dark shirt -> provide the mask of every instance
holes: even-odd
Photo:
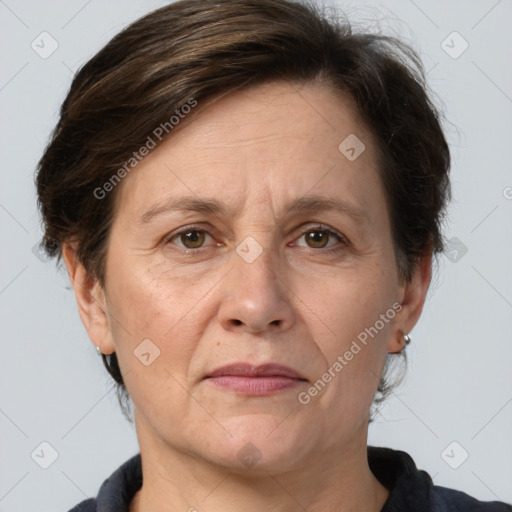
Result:
[[[369,467],[377,479],[390,490],[390,494],[381,512],[512,512],[512,506],[497,501],[489,502],[479,501],[462,492],[434,485],[430,476],[424,471],[418,470],[412,458],[405,452],[384,448],[368,446]],[[137,454],[123,464],[101,485],[97,498],[89,498],[73,508],[70,512],[128,512],[130,503],[136,492],[142,487],[142,471],[140,454]]]

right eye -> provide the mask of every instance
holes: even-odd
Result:
[[[189,251],[200,249],[204,247],[205,240],[209,237],[213,239],[206,231],[202,229],[194,228],[189,227],[181,230],[173,234],[166,242],[167,244],[171,243]],[[175,240],[180,243],[174,243]]]

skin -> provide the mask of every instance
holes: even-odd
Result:
[[[105,287],[88,277],[71,244],[65,244],[63,252],[82,320],[92,342],[105,353],[116,351],[124,380],[134,404],[136,429],[141,451],[144,483],[131,504],[131,512],[191,510],[209,511],[380,511],[390,492],[371,474],[366,457],[369,412],[388,352],[399,352],[421,313],[430,280],[431,251],[425,255],[407,284],[398,275],[385,196],[378,172],[374,139],[356,115],[351,102],[324,85],[275,82],[237,91],[205,106],[146,158],[118,185],[115,216],[108,244]],[[258,364],[272,361],[292,367],[308,381],[269,396],[246,396],[212,386],[204,377],[215,368],[237,360]],[[349,349],[354,339],[397,302],[401,309],[306,406],[298,401],[298,392],[305,391]],[[227,213],[169,211],[142,224],[139,219],[147,210],[171,197],[191,196],[199,198],[213,197],[225,204]],[[343,200],[364,212],[361,219],[331,209],[292,213],[285,204],[311,194]],[[349,161],[337,147],[350,134],[356,134],[367,148],[355,161]],[[132,353],[144,339],[151,339],[161,354],[147,367]],[[235,251],[246,237],[254,237],[263,252],[250,264]],[[236,456],[243,446],[260,454],[259,462],[250,467]],[[174,235],[181,228],[190,226],[207,231],[195,233],[199,240]],[[325,233],[325,228],[341,234],[347,240]],[[316,234],[316,245],[305,236],[312,231]]]

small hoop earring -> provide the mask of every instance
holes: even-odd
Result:
[[[403,336],[404,341],[404,345],[401,350],[400,350],[396,352],[389,352],[392,354],[400,354],[404,353],[405,350],[408,344],[409,345],[411,341],[411,340],[410,336],[406,335]]]
[[[98,355],[101,355],[102,354],[99,346],[96,346],[96,348]]]

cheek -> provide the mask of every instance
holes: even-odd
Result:
[[[148,264],[144,259],[134,261],[127,258],[119,261],[119,265],[111,269],[109,288],[109,293],[116,313],[132,336],[155,337],[155,342],[165,340],[175,332],[178,325],[181,333],[184,326],[187,312],[191,310],[198,299],[196,295],[201,292],[195,284],[176,277],[171,278],[161,265]],[[123,334],[117,329],[118,333]]]
[[[323,357],[324,368],[316,377],[321,381],[317,387],[322,389],[321,394],[323,402],[335,402],[356,411],[369,406],[373,400],[387,352],[387,340],[396,314],[393,305],[394,292],[392,275],[376,264],[364,272],[350,272],[341,273],[325,282],[322,293],[315,293],[309,288],[307,296],[315,315],[313,336]]]
[[[172,279],[169,270],[162,265],[147,265],[145,261],[139,261],[133,265],[128,258],[120,259],[118,266],[109,268],[109,309],[111,313],[110,327],[123,373],[132,372],[144,378],[143,387],[148,380],[155,382],[157,378],[167,382],[172,374],[181,382],[185,383],[189,364],[199,340],[206,327],[209,315],[207,310],[209,303],[205,298],[215,282],[213,278],[194,280],[176,277],[180,273],[174,272]],[[150,363],[151,372],[147,371],[144,363]]]
[[[137,410],[152,423],[164,422],[172,430],[179,427],[168,421],[175,410],[185,414],[191,404],[188,389],[188,370],[201,333],[204,328],[200,323],[202,316],[197,304],[205,293],[199,286],[190,285],[180,280],[166,278],[159,268],[154,267],[149,270],[142,266],[130,266],[126,264],[111,269],[109,295],[112,305],[111,331],[116,347],[116,352],[127,390]]]
[[[331,270],[329,278],[314,282],[295,283],[295,288],[298,296],[302,297],[306,307],[302,306],[303,310],[313,319],[319,333],[319,338],[326,341],[325,347],[330,354],[337,350],[341,350],[361,333],[370,328],[379,320],[380,316],[392,308],[396,287],[390,272],[377,264],[372,266],[368,265],[363,268],[351,268]],[[387,319],[383,326],[380,321],[377,328],[385,336],[391,324],[392,317]]]

